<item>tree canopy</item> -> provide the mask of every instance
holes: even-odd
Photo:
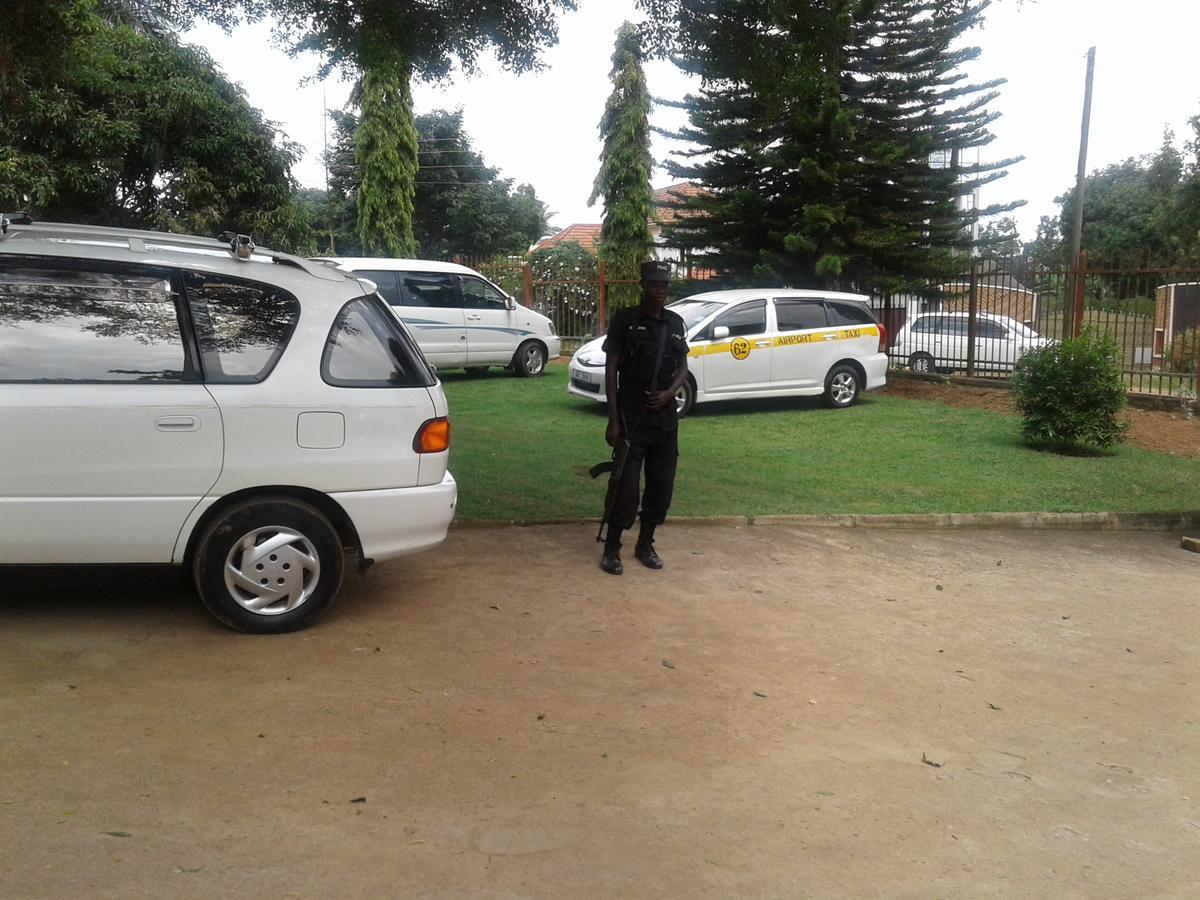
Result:
[[[1020,203],[1000,204],[977,210],[964,200],[985,184],[1002,176],[1014,160],[968,163],[971,152],[992,142],[990,127],[997,115],[987,109],[1002,81],[970,83],[960,68],[980,51],[961,42],[964,35],[979,24],[988,2],[944,4],[933,0],[878,0],[869,4],[844,0],[805,4],[775,0],[641,0],[653,15],[650,40],[702,80],[700,89],[680,104],[688,113],[688,124],[675,135],[696,145],[667,164],[673,174],[699,183],[706,190],[687,203],[704,214],[679,220],[667,231],[671,241],[692,252],[710,250],[712,263],[742,280],[894,290],[949,270],[971,246],[970,227],[978,218],[1007,211]]]
[[[52,34],[42,36],[55,47],[45,57],[19,45],[30,40],[30,31],[8,36],[0,82],[0,207],[15,208],[28,203],[40,218],[206,233],[229,229],[254,233],[261,242],[303,251],[309,230],[307,214],[294,200],[295,185],[289,173],[299,149],[247,102],[242,89],[228,80],[203,50],[182,44],[168,32],[156,33],[143,22],[83,0],[57,5],[44,21]],[[6,26],[40,4],[20,3],[6,13]]]
[[[1096,170],[1086,177],[1082,246],[1094,259],[1115,263],[1123,260],[1167,264],[1200,252],[1200,115],[1189,120],[1193,135],[1180,152],[1172,132],[1166,132],[1158,151],[1139,158],[1131,158]],[[1069,245],[1075,210],[1075,194],[1072,188],[1055,199],[1062,207],[1056,224],[1063,255]]]
[[[499,170],[487,164],[465,131],[461,111],[437,110],[415,117],[419,157],[424,168],[415,186],[413,224],[417,253],[428,258],[461,255],[505,255],[521,253],[547,231],[547,210],[532,186],[501,177]],[[355,231],[358,177],[352,145],[359,123],[353,110],[334,113],[334,140],[329,153],[330,193],[327,199],[321,192],[310,192],[310,202],[321,204],[327,201],[333,222],[336,252],[344,256],[362,252],[362,245]],[[317,217],[324,223],[331,216],[323,211]],[[329,238],[325,234],[320,242],[326,247]]]

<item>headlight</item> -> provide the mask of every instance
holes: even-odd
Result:
[[[551,319],[548,323],[548,330],[550,336],[557,336],[555,325]]]
[[[604,355],[588,354],[580,354],[579,359],[581,364],[589,367],[604,366],[606,361]]]

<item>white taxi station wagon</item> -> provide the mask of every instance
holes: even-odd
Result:
[[[392,306],[408,326],[428,360],[439,368],[463,368],[476,373],[493,366],[507,367],[520,377],[541,376],[548,360],[558,358],[562,346],[551,319],[520,304],[473,269],[453,263],[425,260],[376,258],[326,258],[343,269],[376,284],[380,295]]]
[[[823,395],[830,406],[840,408],[852,405],[863,391],[885,386],[888,359],[884,351],[888,340],[884,327],[874,318],[865,296],[832,292],[780,289],[755,289],[713,292],[691,296],[667,306],[684,319],[689,345],[689,377],[675,398],[681,415],[688,413],[694,404],[724,399]],[[605,401],[605,357],[602,338],[583,345],[570,361],[568,392],[599,401]]]
[[[177,564],[187,568],[205,605],[222,623],[247,632],[281,632],[307,625],[333,600],[341,584],[346,551],[368,564],[429,548],[444,540],[455,510],[458,489],[448,469],[449,419],[443,388],[406,328],[371,285],[330,265],[255,248],[248,236],[226,234],[217,239],[87,226],[29,223],[0,216],[0,565]]]

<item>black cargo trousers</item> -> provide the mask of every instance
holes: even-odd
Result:
[[[672,421],[667,428],[656,422],[652,424],[639,423],[629,437],[628,455],[617,490],[610,518],[611,527],[627,530],[633,526],[638,510],[639,489],[643,467],[645,471],[645,488],[641,498],[641,519],[644,524],[657,526],[664,522],[672,499],[678,456],[678,424]]]

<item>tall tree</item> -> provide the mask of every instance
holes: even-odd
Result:
[[[475,150],[464,128],[461,111],[437,110],[415,117],[419,157],[425,169],[415,186],[413,228],[418,253],[426,257],[442,257],[460,254],[489,256],[522,253],[547,231],[547,210],[530,184],[515,186]],[[330,188],[323,219],[333,219],[337,254],[354,255],[363,252],[356,231],[359,176],[354,157],[355,134],[359,131],[358,118],[351,110],[332,113],[335,126],[329,156]]]
[[[363,103],[378,101],[378,110],[369,117],[364,104],[361,127],[374,129],[377,123],[402,128],[404,135],[391,141],[381,132],[356,143],[357,172],[367,181],[371,213],[359,222],[360,236],[366,245],[384,248],[413,246],[414,238],[403,211],[414,195],[419,162],[415,141],[410,143],[412,117],[410,79],[437,80],[447,77],[456,65],[468,74],[476,69],[480,54],[492,49],[503,66],[518,72],[538,66],[540,49],[556,42],[558,14],[575,8],[577,0],[490,0],[486,3],[429,2],[425,0],[348,0],[336,4],[320,0],[269,0],[262,4],[245,4],[247,18],[272,12],[297,51],[314,50],[323,55],[322,75],[338,68],[358,76]],[[391,203],[401,210],[392,217],[383,216],[382,205]],[[385,181],[383,170],[394,170]],[[406,119],[408,127],[396,125]]]
[[[600,240],[600,253],[614,278],[636,278],[638,265],[648,257],[653,240],[649,223],[653,211],[650,178],[653,162],[650,150],[649,114],[651,101],[642,65],[641,38],[636,27],[627,22],[618,29],[610,76],[613,88],[599,125],[603,143],[600,168],[589,203],[603,196],[604,212]]]
[[[671,229],[671,238],[687,249],[715,248],[715,264],[743,280],[895,290],[950,270],[970,247],[970,225],[980,217],[1008,211],[1018,202],[976,209],[964,200],[1017,160],[966,163],[971,152],[993,140],[989,127],[997,115],[986,110],[1002,81],[970,84],[959,68],[979,55],[978,48],[961,46],[963,36],[980,22],[988,0],[947,4],[932,0],[829,1],[801,4],[778,0],[641,0],[652,13],[651,38],[702,80],[700,90],[683,101],[690,123],[677,134],[696,146],[668,166],[675,174],[698,182],[708,190],[687,203],[706,215],[684,218]]]
[[[408,72],[384,65],[378,65],[364,72],[357,91],[361,114],[354,140],[355,159],[358,168],[357,203],[357,232],[365,253],[374,256],[411,257],[415,254],[416,244],[413,234],[413,203],[417,165],[417,132],[413,122],[412,100]]]
[[[1022,251],[1022,245],[1019,237],[1019,233],[1015,220],[1009,216],[1003,216],[986,224],[980,232],[977,242],[978,249],[987,254],[998,256],[1012,256],[1019,255]]]

